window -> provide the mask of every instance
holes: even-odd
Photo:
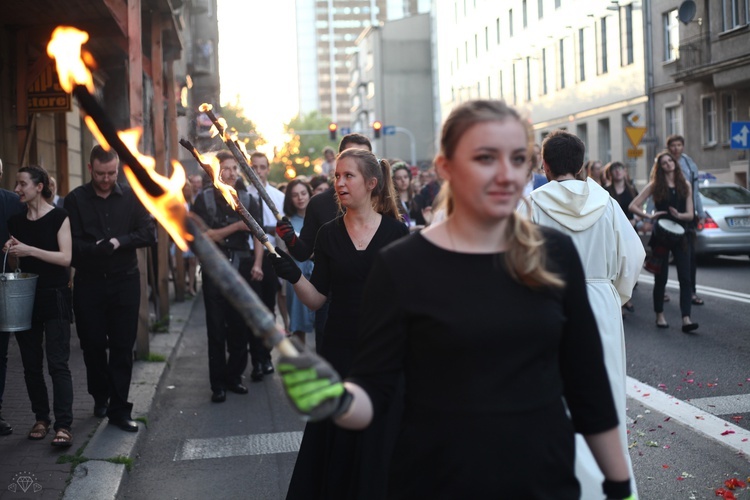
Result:
[[[663,52],[664,61],[674,61],[679,58],[679,29],[678,10],[675,9],[662,15],[663,20],[664,54]]]
[[[514,36],[513,23],[513,9],[509,9],[508,13],[509,31],[509,37],[513,37]]]
[[[584,144],[588,144],[588,138],[587,123],[580,123],[576,125],[576,134],[581,140]],[[587,147],[586,149],[584,157],[584,162],[588,160],[589,151]]]
[[[467,64],[469,60],[468,55],[468,41],[465,41],[465,61]]]
[[[716,144],[716,105],[714,96],[705,96],[701,98],[702,110],[702,119],[703,141],[703,146],[710,146]]]
[[[486,25],[485,30],[485,51],[489,51],[489,36],[488,31],[489,29]]]
[[[474,46],[475,58],[478,58],[478,34],[475,34],[474,37]]]
[[[578,34],[578,63],[579,65],[578,70],[578,74],[579,82],[583,82],[586,78],[585,71],[585,63],[584,40],[584,29],[579,29]]]
[[[620,39],[621,61],[621,66],[626,66],[632,64],[634,55],[633,44],[633,31],[632,12],[633,8],[632,4],[628,4],[620,9]]]
[[[665,121],[664,119],[665,127],[664,136],[667,137],[671,135],[683,135],[682,118],[682,107],[678,104],[673,105],[667,105],[664,110]]]
[[[460,66],[460,59],[459,50],[460,49],[456,48],[456,68],[458,69]]]
[[[750,23],[750,2],[747,0],[722,0],[722,25],[724,31],[733,29]]]
[[[492,99],[492,95],[491,88],[492,88],[491,83],[491,78],[488,74],[487,81],[487,87],[488,93],[487,97],[488,99]]]
[[[608,73],[608,56],[607,33],[607,17],[602,17],[600,20],[598,33],[599,39],[597,42],[597,73],[599,75]]]
[[[526,102],[531,101],[531,59],[528,55],[526,58]]]
[[[565,86],[565,69],[564,46],[564,39],[560,39],[559,42],[558,58],[559,60],[559,88],[564,90]]]
[[[610,162],[612,157],[611,152],[611,147],[610,126],[609,119],[598,119],[598,158],[604,164]]]
[[[523,0],[522,3],[522,18],[523,28],[525,28],[528,26],[527,7],[527,0]]]
[[[498,78],[499,88],[500,99],[503,100],[504,98],[503,73],[501,69],[499,72]]]
[[[561,6],[561,0],[555,0],[555,9],[559,9]]]
[[[496,32],[497,44],[499,45],[501,41],[500,32],[500,20],[499,16],[496,20]]]
[[[513,104],[516,105],[517,103],[517,94],[516,73],[516,64],[514,61],[512,64],[512,76]]]
[[[735,98],[733,93],[724,93],[722,96],[722,143],[727,144],[731,143],[731,124],[733,121],[737,121],[737,111],[735,103]]]
[[[542,19],[544,14],[543,6],[544,4],[544,0],[538,0],[538,19]]]
[[[542,52],[542,60],[541,64],[542,68],[541,67],[542,77],[542,95],[547,95],[548,91],[547,82],[547,49],[543,47]]]

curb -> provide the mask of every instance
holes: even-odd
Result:
[[[99,500],[115,500],[125,476],[127,466],[123,463],[112,463],[113,458],[125,463],[135,459],[135,451],[138,441],[145,438],[148,426],[139,421],[139,432],[135,433],[126,432],[109,425],[106,417],[99,424],[94,434],[82,451],[82,456],[89,460],[78,465],[73,472],[72,479],[64,491],[63,500],[76,500],[92,498]],[[170,362],[172,362],[195,303],[200,300],[201,294],[180,303],[170,303],[170,321],[168,333],[150,333],[150,352],[162,355],[167,359],[163,362],[135,361],[133,368],[129,397],[133,405],[132,415],[134,419],[147,418],[153,404],[156,392],[167,371]]]

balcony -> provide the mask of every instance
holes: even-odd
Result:
[[[711,64],[711,53],[710,40],[708,35],[700,35],[698,36],[685,39],[679,46],[679,56],[676,66],[675,80],[680,80],[689,78],[707,65]]]

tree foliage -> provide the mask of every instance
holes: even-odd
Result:
[[[265,139],[257,132],[255,123],[246,116],[244,107],[240,105],[238,97],[233,101],[222,106],[222,111],[221,116],[226,120],[228,129],[234,128],[239,134],[240,141],[245,142],[247,151],[254,151],[257,147],[266,143]]]
[[[317,110],[301,116],[296,116],[283,126],[289,137],[287,141],[280,149],[276,150],[271,165],[271,171],[268,179],[275,182],[285,182],[297,176],[304,175],[310,177],[320,172],[320,165],[323,161],[323,149],[327,146],[337,149],[338,143],[329,139],[328,126],[330,122],[329,118],[321,115]]]

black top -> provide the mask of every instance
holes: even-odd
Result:
[[[211,229],[219,229],[239,221],[240,217],[236,211],[230,207],[222,195],[218,193],[214,187],[207,187],[198,194],[190,210],[198,215]],[[245,231],[236,231],[228,236],[221,242],[216,243],[221,247],[237,251],[250,250],[249,241],[250,234]],[[241,188],[236,187],[241,202],[256,221],[260,221],[260,209],[257,201],[248,193],[243,185]],[[213,197],[215,213],[210,215],[206,203],[206,197]]]
[[[605,188],[609,193],[614,200],[617,201],[622,210],[629,220],[632,220],[634,218],[634,214],[629,210],[629,205],[638,194],[637,190],[633,187],[633,195],[627,187],[618,195],[613,184]]]
[[[321,226],[315,245],[315,265],[310,281],[319,292],[330,299],[330,307],[324,333],[324,356],[326,351],[325,347],[334,344],[337,351],[346,356],[340,349],[353,349],[356,344],[357,327],[359,322],[364,286],[377,252],[383,247],[408,234],[408,230],[403,223],[387,216],[382,216],[380,224],[367,247],[363,250],[357,250],[346,229],[343,215]],[[352,359],[329,359],[340,372],[346,373]]]
[[[306,209],[303,227],[300,232],[297,243],[293,247],[289,249],[290,254],[298,261],[305,261],[311,257],[316,242],[316,238],[320,229],[324,224],[333,220],[339,215],[339,209],[335,189],[332,187],[325,191],[312,197]]]
[[[567,282],[563,290],[534,291],[514,281],[505,270],[502,254],[463,254],[439,248],[418,233],[386,247],[376,258],[364,292],[359,343],[349,378],[365,389],[373,401],[376,419],[380,418],[396,385],[400,372],[406,380],[405,412],[390,481],[393,498],[408,498],[420,490],[422,498],[457,498],[479,492],[483,498],[521,498],[513,492],[529,490],[528,498],[546,498],[532,492],[532,488],[572,487],[570,496],[558,493],[548,498],[577,497],[573,471],[573,431],[560,403],[564,395],[576,431],[587,435],[616,427],[617,417],[604,363],[602,347],[595,319],[588,303],[584,272],[571,238],[556,231],[544,228],[549,267]],[[531,485],[535,476],[549,481],[552,473],[561,475],[550,484]],[[552,437],[563,442],[559,450],[548,441]],[[535,454],[541,447],[550,457]],[[523,461],[529,466],[512,468]],[[405,467],[409,473],[396,472]]]
[[[18,195],[10,191],[0,188],[0,244],[4,245],[9,240],[9,234],[7,222],[11,217],[25,210],[25,205],[21,203]]]
[[[75,189],[66,196],[64,204],[70,218],[73,247],[72,265],[80,273],[104,273],[112,275],[136,271],[137,265],[136,248],[148,246],[155,242],[155,228],[153,220],[129,186],[117,183],[107,199],[96,194],[92,185],[88,183]],[[120,246],[112,255],[98,255],[95,251],[97,241],[109,238],[118,238]]]
[[[68,215],[64,209],[54,208],[39,219],[33,221],[28,219],[26,212],[15,215],[8,222],[8,227],[12,235],[20,242],[43,250],[54,251],[60,251],[57,236],[61,226]],[[51,288],[66,287],[69,279],[68,269],[65,267],[49,263],[33,257],[21,257],[19,267],[24,272],[37,274],[37,288]]]
[[[658,201],[654,200],[654,204],[656,211],[663,211],[668,212],[663,217],[678,223],[685,228],[685,222],[676,218],[669,213],[669,208],[672,207],[676,208],[678,212],[686,212],[687,207],[686,203],[688,198],[679,196],[677,192],[676,188],[668,188],[668,198]]]

